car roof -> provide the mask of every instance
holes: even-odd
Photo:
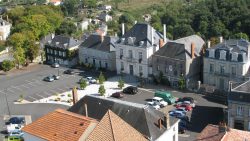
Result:
[[[148,102],[146,103],[148,104],[154,104],[154,102],[150,101]]]
[[[153,99],[158,100],[162,100],[164,98],[157,97],[153,97]]]

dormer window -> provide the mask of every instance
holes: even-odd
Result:
[[[210,49],[209,52],[209,58],[215,58],[215,50],[214,49]]]
[[[226,60],[226,51],[225,50],[221,50],[220,53],[220,60]]]
[[[134,45],[134,38],[132,37],[128,37],[128,44],[130,45]]]
[[[234,52],[232,54],[232,59],[230,60],[234,61],[238,61],[238,53]]]

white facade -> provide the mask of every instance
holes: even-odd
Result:
[[[0,20],[0,40],[6,40],[7,38],[10,34],[10,32],[11,24],[1,19]]]
[[[115,57],[115,53],[113,52],[106,52],[94,49],[84,47],[80,47],[79,52],[79,63],[90,64],[98,68],[105,68],[112,71],[116,69]]]
[[[24,141],[47,141],[43,139],[36,136],[30,134],[26,132],[24,132],[23,139],[24,137]]]
[[[179,121],[174,124],[167,130],[158,138],[157,137],[156,141],[178,141],[178,129],[179,131],[178,126]]]
[[[124,73],[133,75],[138,76],[142,75],[143,78],[147,78],[149,74],[149,65],[151,61],[151,57],[155,51],[156,52],[159,48],[159,45],[152,46],[148,47],[141,47],[126,45],[118,44],[116,48],[116,65],[117,73],[120,74],[121,72]],[[131,53],[132,51],[132,55],[131,57]],[[122,65],[123,63],[123,67]]]
[[[79,22],[77,25],[79,29],[83,31],[88,29],[89,23],[89,21],[88,20],[84,20],[84,21]]]

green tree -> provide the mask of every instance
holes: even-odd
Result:
[[[34,44],[29,45],[27,49],[26,54],[27,57],[32,63],[33,61],[39,54],[39,46],[38,45],[33,43]]]
[[[87,86],[87,81],[83,79],[80,81],[80,87],[81,89],[85,89]]]
[[[134,22],[134,17],[130,14],[129,13],[125,13],[119,17],[119,22],[120,24],[123,23],[133,24]]]
[[[237,33],[233,35],[232,38],[238,39],[242,39],[249,40],[249,38],[247,34],[243,33]]]
[[[76,25],[72,22],[70,21],[64,21],[56,31],[55,31],[57,35],[61,35],[61,34],[65,35],[69,35],[70,36],[75,33],[76,33],[77,29]]]
[[[119,79],[118,84],[118,88],[122,89],[124,86],[124,81],[121,79]]]
[[[15,50],[14,51],[13,56],[15,60],[15,62],[18,66],[19,69],[21,64],[22,66],[25,62],[25,60],[24,49],[21,47],[17,47],[13,49]]]
[[[105,96],[104,95],[106,91],[104,87],[104,85],[102,85],[99,87],[99,91],[97,92],[99,92],[101,96]]]
[[[181,90],[185,89],[185,79],[183,75],[183,73],[180,77],[179,81],[178,82],[178,86],[180,90],[181,88]]]
[[[99,77],[98,79],[100,84],[103,84],[105,82],[105,78],[102,72],[100,72]]]
[[[8,60],[4,60],[1,65],[1,66],[4,72],[5,70],[5,72],[10,70],[13,68],[14,68],[15,65],[13,61]]]
[[[61,8],[64,13],[64,15],[68,16],[69,15],[73,15],[77,13],[78,6],[80,5],[80,1],[78,0],[65,0],[63,6],[62,4]]]

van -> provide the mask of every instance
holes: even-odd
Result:
[[[157,97],[163,98],[164,102],[165,101],[170,105],[174,103],[175,103],[175,99],[169,92],[161,90],[158,90],[156,91],[154,96]]]

